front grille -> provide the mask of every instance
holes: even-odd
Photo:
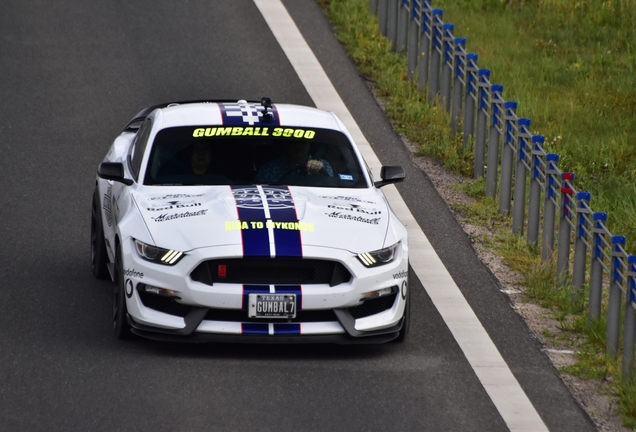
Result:
[[[247,310],[214,309],[210,309],[204,319],[214,321],[244,322],[265,323],[271,322],[274,323],[284,323],[289,322],[285,319],[250,318],[249,319]],[[290,321],[294,323],[305,322],[328,322],[337,321],[336,317],[332,310],[298,310],[296,317]]]
[[[284,285],[328,284],[332,286],[347,282],[351,279],[351,274],[341,263],[334,261],[294,258],[242,258],[240,259],[221,259],[205,261],[194,270],[191,275],[192,280],[211,285],[215,283],[249,284],[262,285]]]
[[[354,307],[348,309],[352,316],[356,319],[362,318],[377,314],[389,309],[392,307],[396,299],[397,293],[370,300],[365,301],[361,305]]]
[[[147,307],[164,313],[181,317],[185,317],[190,311],[192,307],[181,304],[171,298],[160,296],[155,294],[142,291],[138,291],[142,303]]]
[[[173,299],[146,292],[139,291],[140,298],[145,307],[168,314],[181,317],[185,317],[191,311],[191,306],[184,305],[179,303]],[[217,321],[242,322],[269,323],[267,322],[280,323],[289,322],[285,319],[249,318],[247,310],[235,309],[209,309],[204,320]],[[296,323],[303,322],[330,322],[337,321],[336,317],[332,310],[299,310],[297,316],[290,321]]]

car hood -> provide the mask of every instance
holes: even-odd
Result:
[[[184,251],[205,247],[242,244],[245,255],[261,256],[297,256],[304,246],[313,246],[343,249],[356,253],[380,249],[383,245],[390,217],[387,205],[381,193],[374,189],[343,189],[284,186],[214,186],[188,187],[186,194],[183,187],[169,187],[161,186],[133,192],[133,197],[155,243],[159,247]]]

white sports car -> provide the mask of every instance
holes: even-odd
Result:
[[[115,283],[113,299],[113,328],[118,339],[137,335],[157,340],[202,342],[345,343],[379,343],[406,338],[409,328],[408,250],[406,230],[389,207],[379,187],[404,180],[404,170],[398,166],[383,166],[380,180],[374,180],[347,130],[335,114],[308,107],[273,103],[266,97],[259,102],[235,101],[201,101],[163,104],[146,108],[133,118],[114,142],[98,169],[92,206],[91,239],[92,273],[98,278],[111,278]]]

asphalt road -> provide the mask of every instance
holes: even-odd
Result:
[[[0,180],[2,196],[0,270],[0,431],[226,430],[506,430],[506,426],[417,279],[411,277],[414,316],[408,343],[377,346],[266,346],[169,344],[138,339],[122,343],[111,335],[111,284],[91,278],[89,252],[90,207],[96,167],[122,126],[142,107],[164,101],[209,98],[259,99],[267,95],[275,102],[313,104],[251,0],[152,1],[4,0],[0,12]],[[313,0],[285,0],[285,5],[384,164],[404,164],[409,179],[399,188],[414,215],[549,429],[563,431],[595,430],[592,423],[566,390],[541,349],[508,303],[491,274],[476,257],[469,242],[426,176],[415,167],[365,84],[330,31],[329,25]]]

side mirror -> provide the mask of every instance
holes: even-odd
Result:
[[[398,183],[403,181],[406,176],[404,168],[401,166],[382,166],[380,174],[382,180],[374,183],[375,187],[379,188],[388,184]]]
[[[124,177],[124,167],[122,163],[116,162],[103,162],[99,165],[97,173],[99,177],[106,180],[110,180],[122,183],[126,185],[133,185],[133,180]]]

